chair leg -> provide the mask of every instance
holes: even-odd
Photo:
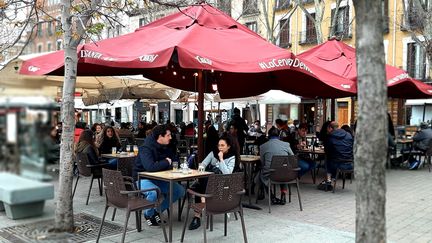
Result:
[[[342,181],[343,185],[342,188],[343,190],[345,186],[346,174],[345,172],[342,172]]]
[[[87,197],[86,204],[87,206],[88,204],[89,198],[92,187],[93,181],[94,180],[93,176],[92,176],[90,185]]]
[[[269,213],[271,213],[271,183],[269,180],[268,185],[268,201]]]
[[[243,234],[244,241],[245,243],[249,242],[247,240],[246,230],[244,220],[244,216],[242,207],[240,207],[240,211],[239,212],[241,221]]]
[[[77,176],[74,188],[72,196],[73,199],[74,197],[74,196],[78,182],[79,178],[79,175],[77,175]]]
[[[234,216],[236,221],[238,220],[237,213],[238,212],[234,212]]]
[[[124,242],[127,229],[128,221],[130,216],[130,212],[128,209],[126,213],[126,218],[123,231],[121,242],[122,243]]]
[[[298,195],[299,205],[300,206],[300,210],[303,211],[302,207],[301,198],[300,190],[299,185],[299,180],[297,179],[296,183],[296,187]]]
[[[100,178],[97,178],[99,191],[100,196],[102,196],[102,190]]]
[[[181,238],[181,242],[183,242],[186,229],[186,228],[188,221],[190,210],[190,205],[188,205],[188,208],[186,214],[186,218],[184,224]]]
[[[137,231],[140,232],[142,231],[141,224],[141,222],[140,211],[135,211],[136,221]]]
[[[161,216],[164,214],[162,214],[160,206],[157,208],[159,208],[159,212],[161,212],[160,216],[161,218],[162,223],[161,224],[162,229],[165,241],[166,242],[168,242],[168,237],[167,237],[165,225],[166,223],[163,222],[165,221],[164,218]],[[140,222],[141,220],[142,210],[141,212],[140,210]],[[167,219],[166,221],[168,221]]]
[[[206,228],[207,230],[209,217],[207,214],[205,209],[203,209],[202,213],[202,217],[205,217],[206,218],[205,223],[206,221],[206,227],[203,227],[203,231],[204,243],[207,243],[206,232]]]
[[[210,217],[210,231],[213,231],[213,215],[208,216]]]
[[[340,171],[338,168],[336,171],[336,173],[333,189],[333,194],[335,191],[336,186]]]
[[[224,217],[224,236],[227,236],[227,215],[225,212]]]
[[[110,220],[114,221],[115,219],[116,212],[116,208],[113,209],[112,219]]]
[[[291,190],[290,184],[286,185],[288,186],[289,198],[289,203],[291,203],[291,193],[292,195]]]
[[[96,241],[96,243],[100,242],[99,241],[102,229],[106,214],[107,210],[108,210],[108,206],[105,206],[105,208],[101,222],[101,223],[98,234]]]

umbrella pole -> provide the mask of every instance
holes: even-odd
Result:
[[[200,164],[204,157],[203,153],[204,153],[203,139],[203,135],[204,129],[203,131],[204,117],[204,86],[206,71],[201,71],[203,72],[199,72],[198,77],[198,160],[197,160]]]

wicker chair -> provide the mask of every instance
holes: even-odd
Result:
[[[138,232],[141,232],[141,217],[143,209],[158,208],[160,212],[160,189],[156,187],[156,188],[141,190],[136,190],[132,178],[122,176],[121,172],[112,170],[102,169],[102,173],[104,178],[103,182],[106,196],[106,204],[96,242],[99,242],[100,237],[108,208],[112,207],[115,209],[126,209],[126,217],[121,242],[124,243],[128,223],[131,211],[136,213],[136,223]],[[149,191],[156,191],[159,199],[155,202],[151,202],[141,197],[141,193]],[[161,224],[164,236],[165,242],[167,242],[167,237],[164,223]],[[131,186],[134,190],[130,191],[126,190],[126,185]]]
[[[285,155],[281,156],[273,156],[270,168],[270,173],[268,183],[269,194],[268,199],[269,213],[271,213],[271,186],[277,184],[281,185],[282,184],[287,184],[289,189],[289,202],[291,202],[291,192],[290,185],[292,184],[296,185],[300,209],[302,211],[302,207],[300,191],[299,184],[298,171],[299,173],[300,168],[298,168],[297,157],[294,155]]]
[[[117,170],[120,171],[123,176],[127,176],[132,177],[134,164],[135,160],[135,157],[127,157],[123,158],[119,158],[118,161],[117,166]]]
[[[85,153],[78,153],[76,156],[76,161],[78,173],[73,192],[72,198],[73,198],[75,193],[78,182],[80,177],[91,177],[91,181],[86,201],[86,205],[88,205],[89,198],[90,194],[93,184],[93,180],[97,178],[99,189],[99,193],[101,197],[102,195],[102,188],[101,184],[102,178],[102,173],[101,169],[105,166],[109,164],[105,163],[101,163],[93,165],[89,163],[89,159]]]
[[[244,186],[244,177],[243,173],[236,173],[232,174],[225,174],[211,175],[208,180],[206,191],[206,194],[200,194],[188,188],[188,193],[193,196],[191,201],[190,199],[181,238],[181,242],[183,242],[190,211],[191,208],[196,212],[202,213],[200,214],[207,219],[203,220],[207,224],[203,226],[204,242],[207,243],[206,232],[208,221],[208,216],[212,217],[217,214],[224,214],[224,236],[227,236],[227,223],[228,213],[235,212],[239,212],[241,220],[244,242],[247,242],[247,237],[245,228],[243,211],[241,199],[243,194],[245,193]],[[205,203],[193,203],[195,196],[205,198]]]

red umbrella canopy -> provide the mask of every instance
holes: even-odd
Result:
[[[356,81],[357,79],[356,62],[356,50],[343,42],[336,40],[330,40],[298,55],[298,57],[302,58],[314,63],[327,70],[351,80]],[[388,96],[396,98],[430,98],[432,95],[432,86],[423,83],[410,77],[407,72],[403,70],[390,65],[386,65],[386,75],[388,87]]]
[[[310,62],[304,62],[288,51],[269,43],[255,33],[231,18],[221,11],[207,4],[198,4],[139,28],[135,32],[117,37],[83,45],[78,47],[78,75],[88,76],[105,75],[119,75],[142,74],[148,78],[166,85],[184,90],[197,91],[197,72],[203,72],[206,92],[212,91],[211,84],[217,83],[221,98],[227,98],[251,96],[260,94],[272,89],[278,89],[298,95],[312,97],[342,97],[355,95],[356,90],[355,83],[347,79],[321,68]],[[63,50],[26,61],[21,69],[21,74],[38,74],[63,75]]]

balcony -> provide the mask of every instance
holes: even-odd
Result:
[[[412,10],[407,13],[402,14],[401,17],[401,27],[400,27],[402,31],[415,30],[419,29],[423,29],[424,21],[424,20],[419,17],[417,13],[413,10]]]
[[[284,10],[288,9],[291,5],[291,0],[277,0],[276,3],[276,5],[275,10],[277,11]]]

